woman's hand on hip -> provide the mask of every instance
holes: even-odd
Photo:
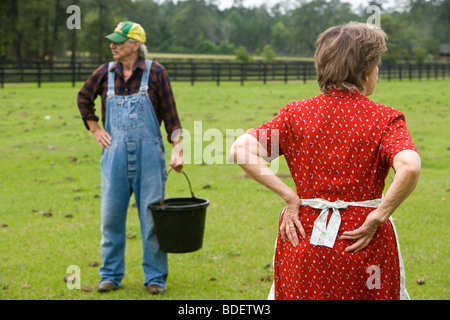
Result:
[[[356,253],[362,250],[368,246],[372,239],[379,225],[383,222],[380,214],[378,208],[369,214],[366,218],[365,222],[356,230],[343,232],[339,239],[344,240],[354,240],[355,242],[351,245],[346,248],[344,252],[352,252]]]
[[[288,201],[283,215],[283,219],[280,225],[280,234],[282,241],[286,241],[287,238],[295,248],[299,245],[299,240],[297,232],[297,228],[299,230],[301,238],[306,238],[306,234],[302,225],[299,218],[300,204],[300,199],[297,197],[291,201]]]

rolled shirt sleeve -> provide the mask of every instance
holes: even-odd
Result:
[[[86,127],[89,131],[89,128],[87,124],[87,120],[99,121],[99,117],[96,115],[95,102],[94,102],[98,95],[101,95],[103,88],[102,84],[107,73],[108,64],[104,64],[96,69],[93,73],[88,79],[83,86],[79,92],[77,98],[77,102],[80,113]]]
[[[159,98],[160,104],[160,108],[156,109],[159,111],[157,115],[159,120],[164,122],[166,133],[167,131],[167,138],[169,142],[172,142],[172,134],[177,130],[181,130],[181,124],[179,118],[172,88],[167,70],[161,66],[157,70],[157,80],[158,82],[157,91]]]

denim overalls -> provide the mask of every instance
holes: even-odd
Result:
[[[157,237],[153,217],[148,205],[161,199],[164,181],[166,172],[164,147],[161,135],[159,124],[147,92],[149,76],[152,62],[146,59],[146,69],[143,73],[139,93],[126,96],[116,96],[114,89],[115,72],[111,71],[112,61],[109,65],[107,103],[106,111],[105,128],[112,138],[112,143],[110,148],[103,151],[101,159],[101,232],[102,236],[101,245],[101,253],[103,264],[99,271],[101,278],[100,282],[111,281],[119,288],[125,273],[125,266],[126,218],[131,194],[134,193],[139,214],[140,226],[143,244],[143,267],[145,278],[144,285],[155,284],[165,287],[168,273],[167,253],[161,251]]]

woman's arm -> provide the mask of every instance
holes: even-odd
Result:
[[[379,225],[380,224],[386,222],[389,218],[405,199],[410,195],[417,185],[421,168],[421,163],[419,154],[412,150],[403,150],[394,157],[393,166],[395,173],[394,179],[379,207],[368,215],[362,226],[356,230],[344,232],[339,239],[356,240],[354,244],[346,248],[346,252],[352,251],[357,252],[363,249],[369,244]]]
[[[244,134],[235,141],[231,148],[230,153],[234,160],[241,166],[245,173],[258,182],[274,192],[282,198],[286,203],[286,208],[280,228],[280,234],[283,241],[287,238],[294,247],[300,243],[297,235],[296,228],[300,231],[301,237],[305,238],[306,234],[300,222],[299,217],[300,200],[294,190],[293,190],[278,178],[264,162],[261,158],[267,158],[267,150],[252,136],[248,134]]]

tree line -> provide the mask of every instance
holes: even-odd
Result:
[[[102,60],[110,59],[110,51],[105,36],[113,31],[118,22],[128,20],[140,23],[146,31],[148,51],[155,52],[220,54],[237,54],[245,57],[246,53],[286,56],[298,56],[311,57],[314,52],[314,44],[318,35],[329,27],[353,21],[366,22],[373,13],[367,11],[365,6],[355,9],[343,0],[282,0],[271,7],[264,4],[252,7],[244,7],[241,0],[235,0],[232,8],[220,9],[216,0],[11,0],[1,0],[0,5],[0,60],[5,61],[36,60],[50,60],[67,57],[71,53],[76,56]],[[427,61],[439,56],[446,44],[450,44],[450,0],[408,0],[398,1],[403,5],[387,9],[384,0],[370,2],[381,9],[381,27],[388,33],[388,50],[383,59],[392,62]],[[78,5],[81,13],[80,29],[69,30],[65,23],[69,16],[66,10],[70,5]]]

